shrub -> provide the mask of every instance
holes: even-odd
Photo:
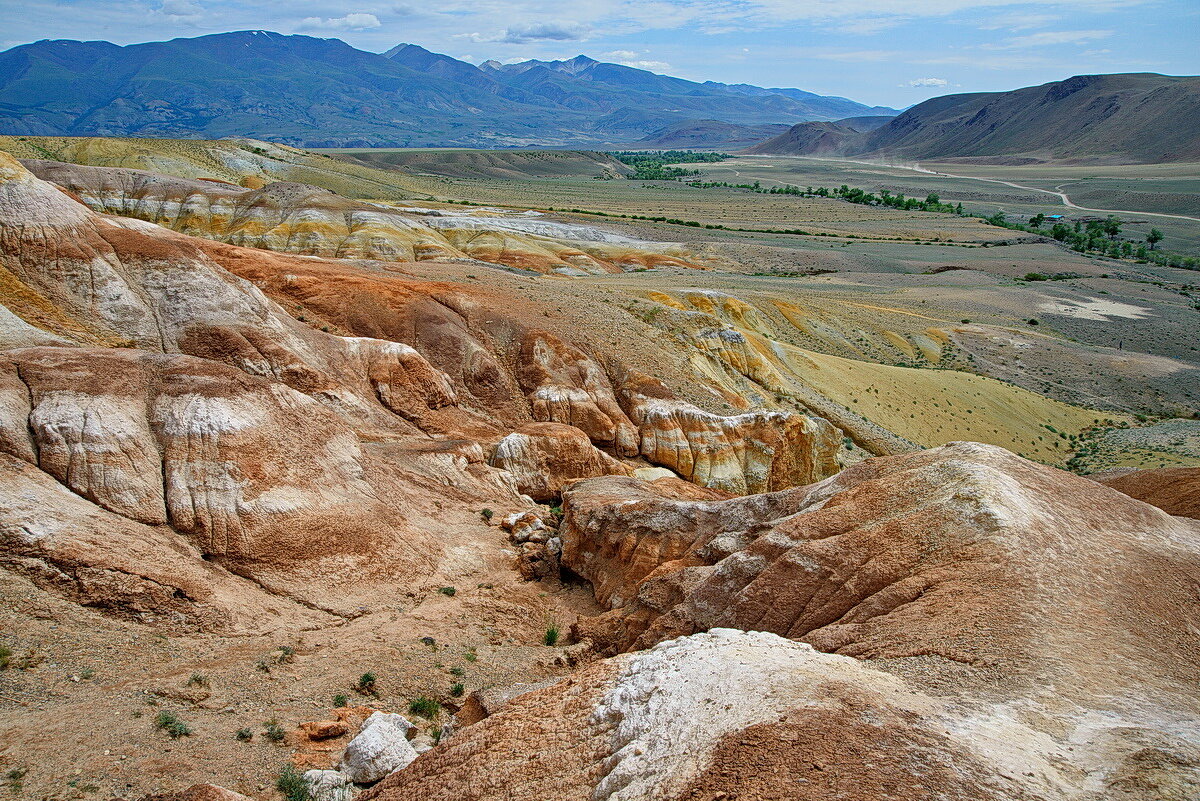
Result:
[[[286,737],[286,733],[275,718],[264,723],[264,736],[270,741],[276,743],[282,742]]]
[[[337,694],[333,696],[332,702],[334,707],[347,707],[349,701],[348,696],[344,694]]]
[[[453,675],[457,677],[464,677],[466,672],[465,669],[459,666],[454,667],[450,668],[449,672]]]
[[[432,718],[436,716],[441,708],[441,704],[436,700],[423,695],[412,700],[409,704],[409,711],[414,714],[420,715],[426,718]]]
[[[369,671],[361,675],[355,687],[358,692],[365,695],[376,695],[377,686],[376,688],[377,679],[376,675],[373,672]]]
[[[485,521],[490,522],[494,515],[494,511],[489,508],[483,508],[480,513],[482,517]]]
[[[291,765],[286,765],[277,777],[275,785],[283,794],[287,801],[308,801],[310,794],[308,782],[298,770]]]
[[[544,637],[544,644],[548,646],[554,646],[558,643],[560,636],[560,631],[557,625],[551,625],[546,631]]]
[[[473,663],[477,661],[478,657],[476,650],[474,646],[471,646],[464,655],[464,659],[469,662]]]
[[[438,592],[449,597],[453,597],[456,593],[456,588],[452,586],[444,586],[439,588]]]
[[[0,670],[7,669],[10,664],[12,656],[12,652],[10,648],[0,644]]]
[[[451,688],[450,693],[453,697],[458,697],[462,696],[465,690],[465,685],[460,682],[454,684]]]
[[[160,710],[156,717],[155,727],[164,731],[173,738],[192,735],[192,728],[175,713],[167,710]]]
[[[243,742],[251,741],[253,736],[252,732],[250,728],[243,727],[237,730],[234,735],[236,740]]]
[[[1024,276],[1024,280],[1029,281],[1044,281],[1049,280],[1047,276],[1043,274],[1034,272],[1030,272]]]
[[[198,672],[192,673],[187,682],[187,686],[192,686],[208,688],[209,686],[209,681],[206,675]]]

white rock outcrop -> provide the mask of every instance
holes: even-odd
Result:
[[[358,734],[347,746],[342,758],[340,769],[350,780],[359,783],[373,783],[411,763],[418,755],[408,739],[408,732],[415,727],[403,716],[394,713],[374,712],[367,718]]]
[[[308,796],[311,801],[349,801],[354,797],[355,789],[350,779],[345,773],[335,770],[323,770],[313,769],[305,772],[303,776],[308,786]]]

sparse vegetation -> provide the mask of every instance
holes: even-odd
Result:
[[[283,768],[276,779],[275,786],[284,796],[287,801],[309,801],[311,796],[308,782],[296,768],[289,764]]]
[[[459,697],[463,695],[465,690],[465,686],[463,682],[459,682],[452,685],[450,692],[451,696],[455,697]]]
[[[332,699],[332,703],[335,708],[339,708],[348,706],[349,700],[347,695],[343,694],[335,694]]]
[[[238,729],[235,733],[235,739],[242,742],[248,742],[252,740],[253,736],[252,730],[246,726]]]
[[[355,686],[355,690],[361,694],[374,696],[377,695],[377,677],[373,672],[367,671],[360,676]]]
[[[410,701],[408,708],[410,713],[422,716],[428,719],[434,718],[439,712],[441,708],[441,704],[435,699],[425,696],[420,696]]]
[[[279,723],[277,719],[273,718],[271,720],[264,722],[264,737],[271,742],[276,743],[283,742],[286,738],[286,732]]]
[[[456,593],[456,588],[452,586],[444,586],[439,588],[438,592],[444,595],[449,597],[453,597]]]
[[[190,687],[208,688],[210,686],[208,677],[204,674],[197,672],[193,672],[185,684]]]
[[[155,721],[155,727],[166,732],[170,737],[175,738],[192,735],[192,728],[174,712],[167,710],[160,710],[157,715]]]
[[[560,637],[560,628],[556,625],[551,625],[545,630],[543,641],[546,646],[556,646]]]
[[[490,522],[494,515],[494,511],[489,508],[485,508],[480,511],[481,516],[485,522]]]

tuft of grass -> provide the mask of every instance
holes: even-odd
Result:
[[[543,641],[546,646],[556,646],[560,637],[560,628],[556,625],[551,625],[545,632]]]
[[[490,522],[494,516],[494,511],[489,508],[485,508],[480,511],[481,516],[486,522]]]
[[[332,702],[334,707],[344,707],[348,706],[349,700],[348,696],[344,694],[337,694],[333,696]]]
[[[82,679],[87,680],[92,679],[96,674],[96,670],[89,668],[85,669],[79,674]]]
[[[473,646],[471,646],[464,655],[464,659],[469,662],[473,663],[478,660],[478,656],[476,652],[476,648]]]
[[[193,672],[185,684],[190,687],[192,686],[206,688],[210,686],[208,677],[204,674],[197,672]]]
[[[174,712],[167,710],[160,710],[157,715],[155,721],[155,727],[164,731],[172,738],[177,738],[192,735],[192,728]]]
[[[12,650],[8,647],[4,645],[0,645],[0,670],[6,669],[9,667],[12,657]]]
[[[465,669],[459,666],[454,667],[450,668],[449,672],[453,675],[457,677],[463,677],[466,673]]]
[[[465,684],[459,682],[452,685],[450,692],[451,696],[455,697],[459,697],[463,695],[465,690]]]
[[[369,671],[362,674],[355,685],[355,689],[361,694],[373,696],[377,694],[377,677],[373,672]]]
[[[287,801],[307,801],[311,798],[309,784],[302,774],[293,766],[289,764],[282,769],[276,780],[275,787],[282,792]]]
[[[236,740],[243,742],[248,742],[252,740],[253,736],[252,730],[246,726],[237,730],[234,735]]]
[[[423,695],[410,701],[408,709],[412,714],[416,714],[426,718],[431,719],[435,717],[441,709],[441,704],[436,700]]]
[[[456,593],[456,588],[453,586],[444,586],[439,588],[438,592],[449,597],[453,597]]]
[[[274,743],[281,743],[286,737],[286,733],[276,718],[272,719],[264,723],[264,735],[266,739]]]

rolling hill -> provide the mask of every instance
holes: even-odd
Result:
[[[628,144],[670,124],[700,119],[753,124],[796,122],[881,112],[842,98],[826,98],[797,90],[762,90],[756,95],[715,83],[702,84],[578,56],[570,61],[479,67],[412,45],[400,45],[381,55],[358,50],[339,40],[259,31],[242,31],[123,46],[100,41],[44,40],[0,52],[0,133],[23,135],[82,135],[216,138],[246,136],[301,146],[357,147],[366,146],[599,147]]]
[[[1087,163],[1156,163],[1200,160],[1200,130],[1184,121],[1200,119],[1200,78],[1141,73],[1082,76],[1008,92],[949,95],[921,103],[873,130],[858,130],[844,123],[808,122],[746,151],[759,154],[847,155],[918,160],[965,160],[1004,163],[1070,162]]]

